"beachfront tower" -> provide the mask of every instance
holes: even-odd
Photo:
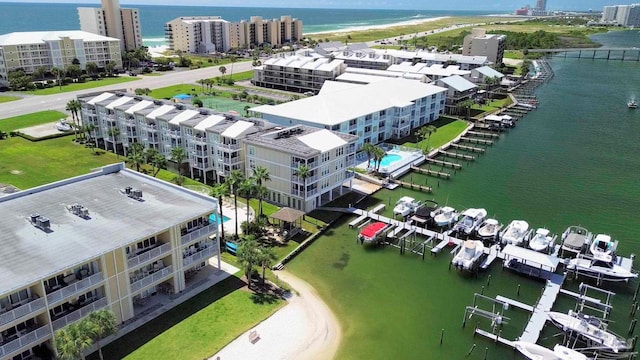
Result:
[[[140,18],[138,9],[124,8],[120,8],[119,0],[102,0],[102,8],[93,8],[79,7],[78,12],[81,30],[100,35],[116,38],[121,40],[121,52],[134,50],[142,46],[142,40]]]
[[[496,64],[502,63],[506,40],[506,35],[487,34],[486,29],[476,28],[471,31],[471,34],[464,37],[462,54],[469,56],[486,56],[488,60]]]

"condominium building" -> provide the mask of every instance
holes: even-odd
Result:
[[[441,78],[457,75],[470,79],[471,71],[467,70],[461,70],[459,65],[452,65],[444,66],[444,64],[436,64],[428,65],[424,63],[419,63],[403,62],[403,63],[391,65],[387,70],[389,71],[396,72],[414,74],[420,74],[426,76],[433,81],[435,81]]]
[[[336,78],[336,81],[358,84],[367,84],[380,81],[385,81],[391,78],[401,78],[425,82],[425,83],[431,81],[428,77],[422,74],[418,74],[406,72],[400,72],[385,70],[381,70],[361,68],[347,67],[344,73]]]
[[[488,66],[483,66],[485,67],[480,67],[472,70],[470,79],[473,83],[478,84],[487,84],[488,79],[496,79],[499,83],[505,76],[504,74]]]
[[[245,31],[248,37],[248,45],[259,45],[266,43],[273,45],[279,45],[287,43],[291,43],[303,39],[302,31],[303,25],[301,20],[293,18],[290,16],[283,16],[279,19],[264,19],[259,16],[252,16],[248,22],[244,22],[245,26]]]
[[[617,5],[616,19],[615,19],[618,24],[623,26],[630,27],[640,26],[640,3],[635,4],[625,5]]]
[[[307,91],[316,92],[320,90],[324,82],[328,80],[334,80],[345,71],[346,67],[344,61],[335,59],[298,56],[288,56],[284,57],[274,57],[264,61],[262,65],[254,68],[254,72],[252,83],[257,86],[280,89],[288,91],[307,92]]]
[[[92,62],[103,68],[109,61],[115,61],[118,67],[122,67],[122,60],[120,48],[120,40],[82,31],[53,31],[49,32],[17,32],[0,35],[0,84],[8,84],[8,72],[21,68],[29,75],[42,66],[49,72],[52,68],[64,69],[70,65],[77,59],[80,63],[80,66],[83,70],[88,62]]]
[[[618,7],[614,5],[615,6],[604,6],[603,9],[602,15],[601,22],[612,22],[616,21]]]
[[[269,200],[307,212],[332,200],[342,194],[345,181],[350,179],[352,175],[347,168],[355,166],[355,148],[356,136],[303,125],[296,125],[287,127],[280,127],[247,136],[245,142],[247,150],[247,175],[258,166],[262,166],[268,169],[271,179],[268,183],[269,193]],[[298,171],[303,164],[309,170],[307,178],[298,176]]]
[[[446,114],[456,114],[459,108],[459,104],[464,101],[472,98],[477,92],[477,85],[458,75],[448,77],[437,80],[436,84],[447,89],[446,94]]]
[[[278,105],[264,105],[250,109],[250,112],[270,122],[285,126],[296,124],[306,125],[358,136],[356,150],[360,149],[364,143],[380,143],[392,138],[401,138],[410,134],[411,130],[437,119],[444,110],[446,88],[400,78],[391,78],[384,81],[379,81],[364,85],[327,81],[318,95]]]
[[[363,49],[361,50],[346,50],[333,52],[330,56],[335,59],[342,60],[347,66],[352,67],[370,69],[385,70],[393,63],[391,57],[387,54],[381,54],[372,49]]]
[[[116,38],[121,40],[120,46],[122,51],[132,51],[142,46],[142,34],[138,9],[120,8],[119,0],[101,0],[102,8],[92,8],[78,7],[78,13],[81,30],[100,35]]]
[[[0,276],[0,359],[51,358],[55,348],[55,332],[99,309],[110,309],[119,323],[130,323],[156,309],[198,288],[202,279],[191,274],[208,263],[220,269],[218,224],[209,222],[210,214],[218,214],[217,199],[126,169],[124,164],[113,164],[87,174],[0,197]]]
[[[471,34],[464,37],[463,44],[462,54],[468,56],[484,56],[491,62],[495,64],[499,64],[503,62],[503,57],[506,44],[506,35],[487,34],[486,29],[478,28],[473,28]]]
[[[224,52],[232,48],[229,24],[230,23],[218,16],[193,16],[189,17],[182,17],[174,19],[166,23],[165,28],[165,36],[168,41],[168,46],[173,50],[188,53],[205,53]]]
[[[439,64],[458,65],[461,70],[470,70],[474,68],[490,64],[490,62],[486,56],[470,56],[458,54],[442,54],[434,52],[424,51],[413,51],[386,49],[375,49],[376,53],[384,58],[391,59],[391,64],[400,64],[404,62],[419,63],[423,63],[427,65]],[[361,61],[366,61],[366,59],[361,59]]]

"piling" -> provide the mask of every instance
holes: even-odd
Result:
[[[635,329],[635,327],[637,323],[637,319],[633,319],[630,325],[628,332],[628,336],[632,335]]]
[[[520,290],[521,286],[519,283],[517,286],[517,295],[519,298],[520,294]]]
[[[491,286],[490,285],[491,279],[491,275],[488,275],[487,283],[487,287]]]
[[[485,286],[482,286],[481,289],[481,293],[479,294],[483,295]]]
[[[474,349],[475,349],[476,345],[475,343],[474,343],[467,354],[466,357],[470,356]]]
[[[630,312],[630,317],[634,317],[636,313],[638,307],[638,303],[637,302],[633,302]]]
[[[634,293],[633,300],[635,302],[637,300],[638,294],[640,290],[640,282],[638,282],[638,284]]]
[[[444,332],[446,330],[442,329],[441,330],[440,344],[441,346],[443,342]]]
[[[488,351],[488,347],[485,347],[484,360],[487,360]]]

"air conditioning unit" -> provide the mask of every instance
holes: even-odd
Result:
[[[142,191],[137,189],[132,191],[133,192],[133,196],[132,197],[136,199],[142,199]]]

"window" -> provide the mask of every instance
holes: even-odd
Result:
[[[250,155],[254,156],[256,152],[255,147],[253,146],[248,146],[248,150],[249,154]]]
[[[21,303],[29,299],[29,293],[27,289],[23,289],[23,290],[17,292],[10,295],[10,301],[12,305],[20,304]]]

